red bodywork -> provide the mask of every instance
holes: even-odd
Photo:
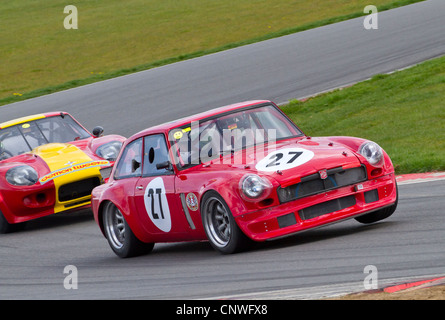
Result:
[[[204,194],[210,191],[216,191],[227,203],[237,224],[244,234],[256,241],[262,241],[278,238],[316,227],[359,216],[395,204],[397,200],[397,191],[393,166],[388,155],[384,152],[384,165],[379,167],[371,166],[358,150],[364,139],[345,137],[327,137],[313,138],[303,135],[296,137],[278,141],[272,146],[276,151],[300,148],[314,153],[313,158],[305,163],[293,168],[266,172],[257,170],[255,166],[263,159],[254,157],[254,148],[248,148],[220,158],[180,170],[177,165],[173,165],[173,174],[169,175],[144,177],[140,176],[123,179],[114,179],[115,166],[110,177],[109,182],[93,190],[92,206],[95,218],[103,233],[102,211],[105,203],[110,201],[114,203],[123,214],[129,226],[138,239],[147,243],[199,240],[207,239],[202,223],[200,210]],[[339,178],[347,170],[355,168],[366,173],[366,177],[358,182],[339,187],[338,185],[291,201],[281,202],[278,196],[278,189],[297,185],[302,182],[320,177],[328,179],[328,174],[337,174]],[[147,129],[128,139],[120,152],[137,139],[155,134],[163,134],[169,146],[169,156],[173,164],[173,149],[168,139],[171,129],[183,126],[194,121],[199,121],[237,110],[268,104],[278,108],[269,101],[251,101],[217,109],[184,119]],[[145,188],[156,179],[162,179],[168,203],[171,226],[164,229],[154,224],[147,211]],[[247,174],[255,174],[266,178],[273,186],[268,196],[257,201],[246,200],[241,191],[239,181]],[[255,160],[248,164],[231,164],[230,158],[238,156]]]
[[[0,211],[7,223],[12,225],[56,213],[78,209],[90,206],[91,202],[90,190],[86,196],[87,187],[81,187],[83,194],[77,197],[75,187],[71,191],[70,199],[65,201],[59,198],[57,190],[64,185],[94,179],[100,182],[101,178],[99,167],[111,167],[115,161],[106,161],[97,155],[96,151],[99,147],[112,141],[124,142],[126,138],[116,135],[109,135],[101,137],[95,137],[66,112],[52,112],[39,115],[26,117],[26,120],[17,119],[7,124],[11,126],[15,125],[26,126],[36,120],[54,117],[69,117],[87,133],[88,137],[65,143],[52,143],[40,146],[29,152],[17,155],[0,161]],[[32,185],[21,186],[11,185],[5,177],[9,169],[24,165],[30,166],[36,171],[39,179],[57,170],[56,162],[62,163],[61,169],[65,168],[65,172],[71,171],[74,173],[66,174],[60,177],[52,177],[43,183],[39,181]],[[88,161],[91,166],[98,164],[95,168],[75,167],[79,155],[82,160],[77,163]],[[53,164],[53,170],[50,170],[49,161]]]

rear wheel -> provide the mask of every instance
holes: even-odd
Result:
[[[204,195],[202,203],[201,212],[204,229],[212,247],[225,254],[235,253],[247,248],[251,241],[241,230],[236,223],[227,204],[218,193],[211,191]]]
[[[103,226],[107,240],[111,248],[119,257],[124,258],[132,257],[148,253],[153,250],[154,244],[152,243],[145,243],[136,238],[129,226],[120,210],[112,203],[108,201],[105,205],[103,213]]]

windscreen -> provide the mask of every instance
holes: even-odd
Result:
[[[278,109],[272,105],[262,106],[238,110],[233,112],[191,123],[190,125],[178,127],[170,131],[169,135],[169,139],[173,148],[176,164],[179,169],[183,169],[218,157],[225,154],[268,142],[289,138],[302,135],[302,132]]]
[[[0,160],[15,156],[30,151],[39,146],[50,143],[64,143],[74,141],[90,137],[92,136],[68,115],[48,117],[23,123],[9,127],[0,130]]]

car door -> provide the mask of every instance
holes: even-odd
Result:
[[[119,160],[115,165],[114,178],[110,185],[113,186],[114,201],[117,202],[118,206],[123,209],[125,214],[128,216],[136,216],[136,212],[134,202],[134,190],[137,183],[141,176],[141,171],[140,164],[142,161],[142,151],[143,139],[139,138],[131,142],[125,147]]]
[[[188,224],[182,212],[179,196],[175,192],[175,177],[169,156],[167,145],[163,134],[155,134],[144,137],[142,172],[142,176],[137,182],[135,186],[135,203],[139,214],[139,218],[147,232],[156,235],[156,241],[161,241],[180,240],[177,234],[186,233]]]

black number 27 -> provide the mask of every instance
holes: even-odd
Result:
[[[276,153],[271,157],[272,159],[272,161],[268,164],[265,166],[268,167],[276,166],[280,165],[279,159],[280,161],[284,156],[284,154],[282,153]],[[293,151],[289,151],[288,153],[289,157],[291,155],[293,155],[292,158],[287,161],[287,164],[290,164],[294,162],[297,158],[303,154],[303,152]]]
[[[155,188],[157,189],[150,188],[148,191],[148,197],[151,198],[151,211],[154,219],[159,219],[159,214],[157,213],[155,213],[155,208],[154,210],[155,204],[155,198],[154,194],[156,193],[158,195],[158,199],[160,211],[161,219],[164,219],[164,215],[162,205],[162,197],[161,199],[162,193],[162,189],[160,188]]]

